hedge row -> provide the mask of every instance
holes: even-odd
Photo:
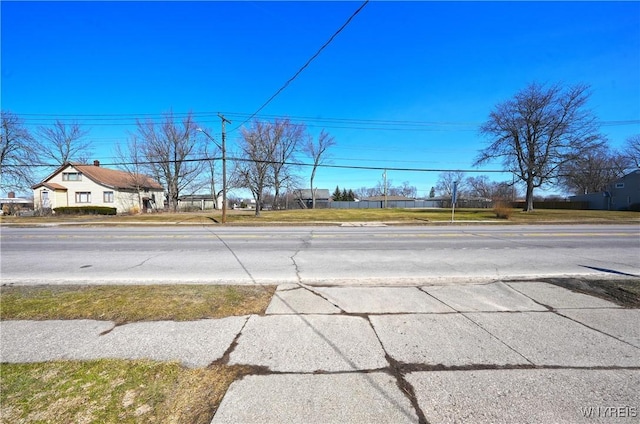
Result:
[[[56,214],[67,215],[116,215],[117,210],[116,208],[100,206],[83,206],[81,207],[59,207],[53,209]]]

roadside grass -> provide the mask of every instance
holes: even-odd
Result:
[[[390,222],[402,224],[410,224],[447,223],[451,221],[451,209],[316,209],[304,210],[261,211],[261,217],[255,217],[255,212],[243,210],[228,210],[227,223],[233,225],[253,225],[287,223],[300,225],[305,224],[352,222]],[[520,209],[506,208],[502,211],[509,219],[499,218],[493,209],[473,209],[463,208],[455,210],[455,221],[468,221],[475,222],[486,221],[504,223],[537,223],[550,222],[595,223],[640,221],[640,213],[629,211],[563,210],[557,209],[538,209],[531,212],[524,212]],[[204,211],[202,212],[162,213],[109,216],[80,216],[24,217],[4,216],[0,217],[0,223],[24,224],[71,223],[90,225],[126,225],[130,223],[165,224],[216,225],[221,222],[221,211]]]
[[[63,361],[23,364],[0,364],[0,423],[8,423],[144,423],[180,423],[201,424],[210,423],[217,407],[232,382],[248,372],[246,367],[236,366],[214,365],[206,368],[188,369],[175,362],[161,362],[142,360],[131,361],[106,359],[83,362],[79,361]]]
[[[38,286],[12,286],[0,288],[0,319],[5,320],[27,319],[34,320],[65,319],[89,319],[113,321],[119,324],[138,321],[164,320],[185,321],[201,319],[264,313],[275,290],[275,286],[191,285],[106,285],[92,286],[40,285]]]

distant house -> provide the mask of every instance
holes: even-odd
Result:
[[[303,209],[312,208],[313,205],[312,200],[312,189],[298,189],[294,191],[297,207]],[[331,197],[331,195],[328,189],[315,189],[315,208],[327,208]]]
[[[383,195],[374,196],[360,199],[360,201],[364,203],[368,203],[372,205],[379,204],[379,208],[414,208],[415,206],[416,199],[403,196],[389,195],[385,196]]]
[[[214,196],[211,194],[193,194],[189,195],[183,195],[178,198],[178,210],[195,210],[222,209],[223,202],[222,195],[217,196],[219,197],[214,201]]]
[[[640,168],[610,183],[600,192],[574,196],[569,197],[570,202],[586,202],[588,205],[588,209],[599,210],[640,210]]]
[[[15,192],[9,192],[8,197],[4,198],[0,198],[0,215],[21,215],[27,213],[32,213],[33,209],[33,202],[31,199],[21,198],[15,196]]]
[[[379,196],[375,196],[359,199],[362,201],[369,201],[373,202],[378,201],[385,201],[385,199],[388,203],[390,201],[403,202],[414,202],[416,199],[403,196],[398,196],[386,195],[388,196],[381,195],[377,195]]]
[[[115,207],[118,213],[141,211],[145,212],[164,209],[165,203],[164,189],[158,182],[146,176],[100,167],[98,160],[92,165],[69,163],[64,164],[41,182],[32,187],[34,195],[34,208],[41,211],[54,209],[58,207],[73,206],[98,206]]]

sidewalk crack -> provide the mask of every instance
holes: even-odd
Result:
[[[230,356],[233,352],[237,346],[239,339],[251,316],[248,316],[245,321],[241,328],[238,332],[229,346],[222,356],[211,363],[210,366],[217,365],[229,365]]]
[[[472,319],[465,313],[461,312],[460,314],[467,319],[472,323],[482,330],[488,334],[493,338],[524,359],[531,365],[535,365],[533,361],[532,361],[523,354],[489,331],[481,325]]]
[[[396,379],[396,385],[408,400],[412,406],[418,419],[418,424],[429,424],[424,413],[420,407],[414,387],[406,380],[404,371],[403,373],[402,365],[387,352],[374,326],[367,315],[362,317],[367,320],[385,355],[385,358],[389,364],[388,372]]]

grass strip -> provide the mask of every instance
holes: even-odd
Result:
[[[188,369],[175,362],[161,362],[142,360],[133,361],[105,359],[85,362],[75,361],[61,361],[25,364],[0,364],[0,423],[7,423],[137,423],[181,423],[202,424],[211,422],[216,409],[230,384],[242,375],[247,373],[244,367],[219,365],[196,369]]]
[[[13,286],[0,288],[0,320],[19,320],[88,319],[113,321],[119,324],[130,322],[163,320],[184,321],[264,313],[275,290],[275,286],[187,285],[92,285],[70,286],[39,285],[41,286]]]
[[[275,223],[306,224],[312,223],[367,222],[376,221],[406,223],[445,223],[451,221],[451,210],[441,208],[419,209],[379,209],[330,209],[263,211],[260,217],[255,217],[255,212],[243,210],[228,210],[227,220],[228,224],[251,225]],[[537,209],[531,212],[524,212],[520,209],[507,208],[508,219],[499,218],[497,212],[504,216],[505,210],[459,208],[455,210],[455,221],[491,221],[505,223],[569,222],[576,223],[619,222],[640,221],[640,213],[628,211],[566,210]],[[219,211],[203,211],[201,212],[164,213],[109,216],[68,216],[46,217],[20,217],[4,216],[0,217],[0,223],[8,223],[29,225],[56,222],[76,223],[90,225],[100,224],[115,225],[124,225],[128,223],[210,225],[214,225],[222,219]]]

